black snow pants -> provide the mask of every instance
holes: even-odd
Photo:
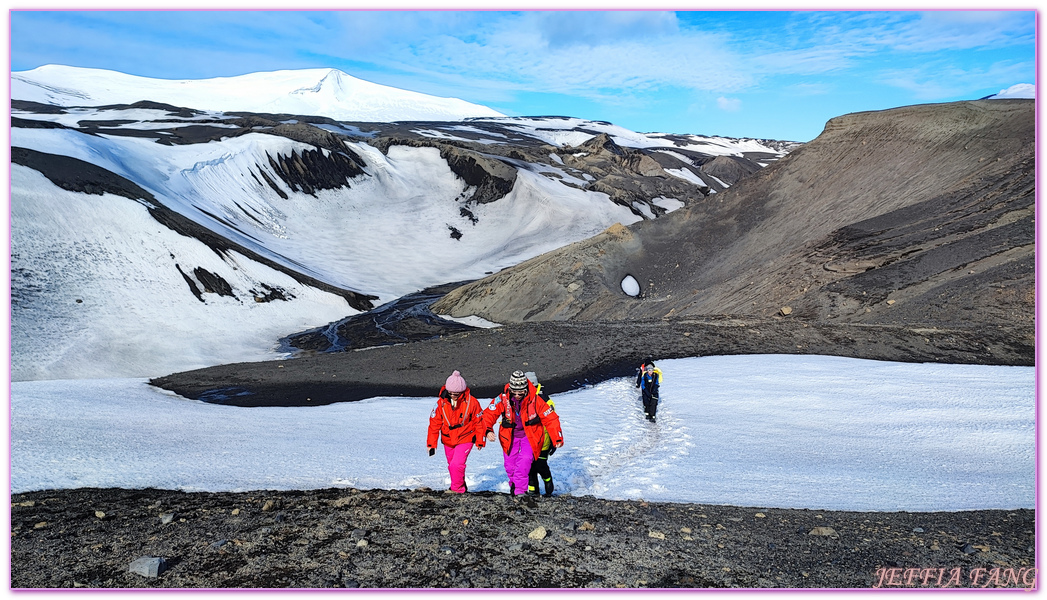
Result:
[[[658,403],[658,395],[651,393],[647,390],[644,390],[642,394],[642,398],[645,415],[650,419],[654,419],[656,415]]]
[[[539,455],[532,463],[529,475],[528,493],[539,494],[539,485],[538,480],[540,476],[544,483],[546,496],[551,496],[553,491],[553,483],[551,473],[548,463],[549,448],[540,451]]]

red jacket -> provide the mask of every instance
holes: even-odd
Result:
[[[535,387],[529,381],[527,394],[522,400],[520,413],[524,423],[524,431],[536,459],[540,453],[546,431],[555,446],[560,447],[563,443],[563,436],[558,416],[548,404],[537,395]],[[508,383],[501,394],[485,410],[482,418],[484,431],[490,430],[504,418],[511,422],[516,418],[511,408]],[[499,438],[504,452],[508,454],[511,447],[513,426],[499,428]]]
[[[467,388],[458,399],[457,406],[453,406],[449,398],[445,397],[445,390],[442,386],[440,391],[437,404],[431,415],[428,429],[427,448],[436,448],[438,435],[445,446],[452,446],[464,443],[475,443],[482,447],[485,443],[484,438],[487,429],[483,424],[482,416],[483,411],[476,399]]]

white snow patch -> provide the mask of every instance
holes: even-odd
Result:
[[[31,70],[11,73],[11,98],[65,106],[96,106],[133,103],[145,98],[171,105],[199,109],[327,116],[336,120],[366,122],[424,121],[457,121],[471,117],[500,117],[500,113],[489,108],[453,98],[442,98],[367,82],[335,69],[308,69],[253,73],[239,76],[196,80],[169,80],[140,77],[113,71],[57,65],[47,65]]]
[[[678,178],[683,179],[701,187],[708,187],[706,183],[702,179],[687,168],[682,168],[678,169],[664,169],[666,173]]]
[[[645,203],[635,201],[630,205],[635,209],[642,213],[647,219],[655,219],[656,217],[649,205]]]
[[[728,184],[716,177],[707,173],[705,174],[707,175],[723,187],[725,188],[729,188],[731,184]]]
[[[500,327],[503,325],[485,319],[476,315],[471,315],[464,317],[453,317],[449,315],[435,315],[440,318],[464,324],[469,326],[483,328],[495,328]]]
[[[651,200],[654,204],[664,209],[669,213],[684,207],[685,203],[677,199],[665,197],[658,197]]]
[[[636,279],[632,275],[628,275],[622,279],[621,286],[622,290],[628,295],[634,297],[638,296],[640,292],[640,286]]]

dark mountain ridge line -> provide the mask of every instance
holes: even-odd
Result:
[[[320,116],[234,112],[227,112],[211,122],[173,121],[170,130],[123,128],[113,121],[83,119],[77,128],[15,117],[12,126],[65,128],[92,135],[110,135],[148,138],[164,145],[196,144],[254,133],[280,136],[332,152],[339,156],[314,159],[298,156],[270,158],[271,166],[291,190],[315,194],[315,190],[348,187],[350,178],[364,174],[364,163],[344,142],[350,140],[367,142],[386,154],[391,145],[437,148],[451,170],[473,190],[467,200],[472,204],[494,202],[512,191],[519,166],[512,159],[533,163],[548,162],[550,153],[571,148],[553,146],[502,123],[479,118],[456,122],[407,121],[388,123],[342,122]],[[616,168],[567,155],[571,168],[596,175],[595,180],[581,188],[604,193],[645,220],[651,216],[633,205],[638,202],[646,205],[656,217],[666,212],[650,200],[657,197],[673,197],[688,203],[726,187],[718,183],[700,187],[696,195],[692,186],[662,172],[659,165],[701,173],[707,162],[720,168],[717,177],[729,185],[752,171],[753,162],[734,156],[713,156],[691,150],[665,147],[688,157],[689,163],[645,147],[622,149],[610,142]],[[133,104],[89,108],[100,111],[131,108],[164,110],[172,117],[193,118],[204,112],[144,100]],[[48,114],[68,112],[65,108],[20,101],[12,107],[29,112]],[[456,123],[463,123],[506,139],[506,144],[482,144],[483,133],[455,130]],[[450,127],[455,136],[477,136],[460,139],[434,138],[418,132],[419,127],[441,130]],[[283,198],[287,194],[262,172],[267,184]],[[346,131],[344,127],[369,128],[369,132],[359,136]],[[588,131],[597,141],[609,140],[607,133]],[[321,124],[342,128],[339,134],[316,126]],[[578,147],[584,149],[594,146],[591,139]],[[738,166],[724,167],[725,162],[740,161]],[[297,170],[286,167],[285,162],[295,163]],[[232,129],[218,125],[236,125]],[[798,145],[782,142],[790,148]],[[679,145],[681,138],[670,143]]]
[[[334,286],[277,263],[240,244],[223,237],[180,214],[165,207],[148,192],[130,180],[97,166],[75,158],[45,153],[25,148],[13,147],[11,151],[11,162],[38,171],[58,187],[70,191],[99,195],[110,193],[142,203],[157,222],[183,236],[194,238],[205,244],[220,256],[227,252],[233,251],[288,275],[300,283],[344,298],[349,305],[358,310],[369,310],[378,297]]]

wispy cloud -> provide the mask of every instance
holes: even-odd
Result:
[[[1022,83],[1021,78],[1030,72],[1030,65],[1006,61],[966,68],[943,61],[935,61],[916,67],[904,69],[885,70],[876,77],[879,82],[911,92],[916,100],[934,100],[959,96],[972,89],[992,89],[998,81],[1010,81]]]
[[[998,48],[1034,42],[1035,32],[1031,19],[1032,11],[994,11],[977,10],[973,11],[935,11],[919,13],[917,18],[882,37],[881,42],[896,51],[909,52],[933,52],[982,48]]]
[[[719,109],[729,112],[737,112],[741,110],[741,100],[736,98],[719,97],[716,102]]]
[[[535,14],[527,13],[495,20],[471,31],[468,35],[437,35],[397,48],[379,60],[397,69],[440,74],[468,73],[475,82],[485,82],[493,87],[577,95],[598,99],[610,94],[641,93],[665,87],[676,87],[700,90],[732,90],[752,84],[741,57],[726,46],[723,35],[679,32],[674,19],[660,13],[637,20],[620,13],[597,13]],[[645,28],[652,21],[655,29]]]
[[[812,130],[842,112],[968,97],[1020,83],[1035,83],[1035,13],[1031,11],[690,11],[346,11],[11,11],[11,65],[17,71],[50,62],[113,69],[139,75],[180,79],[224,76],[278,69],[334,67],[371,81],[491,105],[510,113],[561,112],[560,106],[580,106],[644,121],[655,114],[688,119],[708,110],[723,122],[737,114],[739,123],[767,107],[795,116],[813,112],[796,99],[817,97],[820,114],[810,117]],[[526,102],[540,97],[547,103],[538,108]],[[663,124],[640,127],[666,129]]]

